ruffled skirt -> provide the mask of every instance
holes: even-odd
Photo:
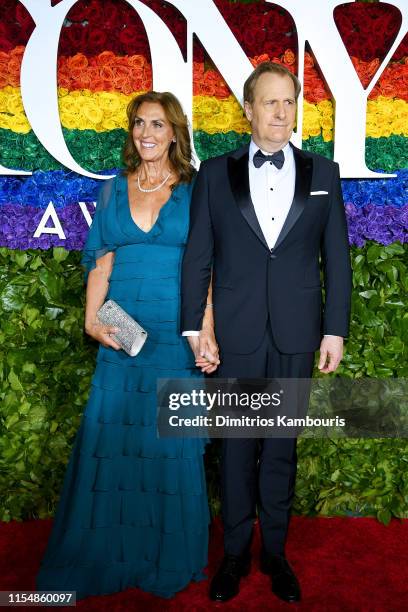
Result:
[[[161,373],[145,367],[125,367],[99,359],[93,379],[90,397],[77,434],[66,471],[62,492],[47,549],[38,574],[36,586],[38,590],[75,590],[79,599],[92,595],[114,593],[133,586],[167,598],[187,586],[190,581],[204,579],[203,570],[207,564],[209,514],[203,460],[206,440],[157,438],[156,394],[152,384]],[[190,372],[184,370],[184,376],[191,376]]]

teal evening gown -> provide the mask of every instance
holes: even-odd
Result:
[[[206,439],[156,438],[156,378],[182,378],[201,377],[186,339],[180,335],[179,322],[181,261],[188,232],[191,185],[183,184],[176,186],[150,231],[144,233],[131,218],[126,176],[121,173],[105,183],[100,192],[95,214],[84,249],[83,263],[87,271],[95,267],[95,260],[110,250],[116,253],[107,297],[115,300],[146,329],[149,337],[137,357],[100,345],[89,398],[70,456],[50,538],[37,578],[36,590],[75,590],[78,598],[121,591],[129,587],[137,587],[160,596],[169,597],[190,583],[206,578],[202,571],[207,565],[209,513],[203,459]]]

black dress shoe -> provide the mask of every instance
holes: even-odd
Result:
[[[261,561],[260,568],[263,573],[270,575],[272,582],[272,591],[276,596],[285,601],[290,603],[300,601],[301,597],[300,585],[293,571],[285,557],[282,555],[268,555],[263,551],[261,555]]]
[[[236,596],[239,592],[239,585],[241,577],[248,575],[250,570],[251,560],[250,556],[246,555],[245,556],[225,555],[219,569],[212,579],[210,590],[210,599],[217,601],[226,601]]]

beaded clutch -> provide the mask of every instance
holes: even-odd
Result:
[[[120,345],[125,352],[131,356],[136,356],[142,348],[148,336],[147,332],[124,310],[113,300],[107,300],[97,312],[97,316],[102,324],[112,326],[119,328],[119,332],[112,334],[112,338]]]

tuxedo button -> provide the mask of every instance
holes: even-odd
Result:
[[[277,256],[273,254],[271,254],[270,257],[270,259],[276,259]]]

